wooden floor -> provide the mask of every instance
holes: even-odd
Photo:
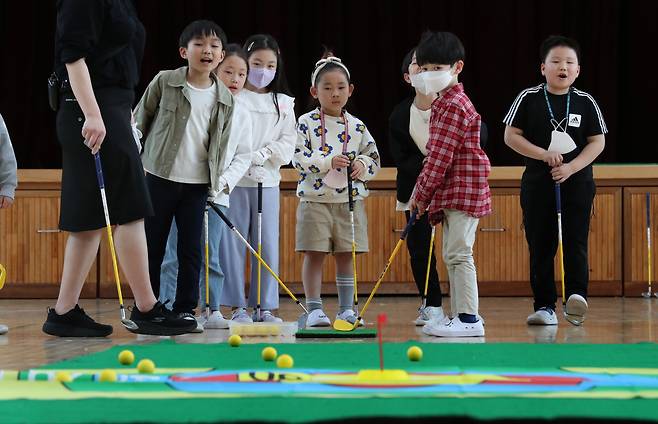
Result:
[[[653,342],[658,339],[658,299],[648,300],[640,298],[591,298],[588,319],[582,327],[574,327],[561,317],[558,327],[529,327],[524,322],[532,307],[532,298],[481,298],[479,311],[486,321],[484,338],[445,339],[425,336],[411,322],[417,315],[418,299],[413,297],[380,297],[372,304],[366,315],[366,320],[370,323],[374,321],[378,313],[387,312],[388,322],[384,332],[385,341],[419,340],[423,342],[450,343],[516,342],[525,343],[626,343]],[[48,306],[53,304],[54,300],[0,300],[0,323],[10,326],[9,333],[0,337],[0,369],[24,369],[88,353],[97,352],[118,344],[151,343],[161,338],[150,336],[137,336],[128,332],[119,324],[118,301],[108,299],[82,300],[81,306],[96,319],[114,326],[115,332],[111,337],[102,339],[61,339],[45,335],[41,330]],[[190,334],[176,337],[177,342],[188,343],[224,343],[228,336],[228,330],[208,330],[201,334]],[[282,299],[281,317],[293,322],[299,314],[298,307],[286,299]],[[325,310],[332,318],[336,308],[336,298],[326,298]],[[334,339],[312,340],[304,339],[304,342],[326,343]],[[246,342],[264,342],[263,338],[245,338]],[[292,338],[275,340],[279,342],[297,342]]]

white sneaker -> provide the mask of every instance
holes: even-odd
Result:
[[[415,326],[422,326],[429,323],[430,321],[435,320],[440,322],[444,319],[445,315],[442,307],[436,307],[428,306],[422,309],[419,309],[419,315],[414,321]]]
[[[349,322],[350,324],[354,324],[356,322],[357,316],[354,310],[350,309],[345,311],[341,312],[336,315],[336,320],[341,320]],[[364,325],[363,320],[362,318],[359,323],[359,327]]]
[[[532,325],[557,325],[558,323],[557,317],[553,309],[549,307],[542,307],[528,316],[527,319],[527,324]]]
[[[283,321],[282,319],[276,316],[269,310],[261,310],[261,320],[262,322],[275,323],[282,323]]]
[[[331,325],[331,322],[322,309],[315,309],[310,311],[307,318],[306,327],[327,327]]]
[[[229,321],[224,318],[220,311],[212,311],[209,317],[205,319],[205,321],[203,324],[205,329],[229,329]]]
[[[588,306],[587,302],[583,296],[576,294],[572,294],[568,299],[566,303],[565,312],[565,318],[572,324],[578,326],[582,324],[585,319],[585,316],[588,310]]]
[[[480,337],[484,336],[484,328],[480,319],[474,323],[464,323],[457,317],[444,324],[438,324],[433,321],[423,327],[422,331],[426,334],[441,337]]]
[[[193,333],[203,333],[204,329],[204,327],[202,323],[201,323],[199,319],[198,321],[192,313],[184,312],[178,314],[178,317],[187,320],[196,322],[197,327],[188,332]]]
[[[0,335],[5,334],[8,332],[9,328],[5,325],[0,324]]]
[[[246,308],[236,308],[232,313],[231,321],[248,324],[249,323],[253,323],[252,319],[249,315],[246,310]]]

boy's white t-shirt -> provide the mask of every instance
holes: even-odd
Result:
[[[217,95],[214,81],[210,87],[201,89],[195,87],[186,82],[186,86],[191,108],[190,113],[182,139],[168,179],[176,182],[192,184],[206,184],[210,182],[208,160],[209,130],[212,114],[217,102]]]
[[[418,109],[413,103],[410,108],[410,116],[409,129],[410,135],[421,152],[425,156],[427,156],[427,145],[429,138],[429,121],[431,113],[431,108],[425,111]]]
[[[410,111],[409,132],[411,137],[418,148],[423,155],[427,157],[427,144],[429,140],[429,121],[431,113],[431,108],[425,111],[418,109],[413,103],[410,107]],[[396,211],[404,211],[409,210],[409,202],[404,203],[397,200],[396,205]]]

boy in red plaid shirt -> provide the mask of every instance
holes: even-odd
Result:
[[[478,314],[478,293],[476,272],[472,252],[479,218],[491,213],[490,191],[487,180],[490,170],[490,161],[480,146],[480,134],[481,118],[458,81],[458,74],[463,70],[465,53],[462,43],[456,35],[448,32],[431,32],[424,35],[416,51],[417,62],[421,69],[416,87],[427,93],[435,92],[439,95],[432,105],[429,140],[427,146],[428,154],[422,171],[417,180],[410,206],[419,216],[427,212],[432,225],[443,223],[443,258],[447,268],[450,282],[451,315],[453,319],[427,323],[422,329],[425,334],[444,337],[484,337],[484,326]]]

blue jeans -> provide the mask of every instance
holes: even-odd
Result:
[[[208,212],[209,279],[210,307],[212,311],[219,310],[220,303],[219,301],[224,282],[224,275],[219,262],[219,248],[221,239],[227,234],[228,229],[215,212],[211,208]],[[176,296],[176,290],[178,269],[177,248],[177,228],[174,220],[167,241],[165,256],[162,265],[160,277],[161,284],[159,301],[163,302],[167,300],[174,300]],[[199,304],[201,308],[205,308],[205,245],[203,234],[201,239],[202,255],[202,267],[200,271],[199,286]],[[217,205],[224,214],[228,211],[226,207]]]

